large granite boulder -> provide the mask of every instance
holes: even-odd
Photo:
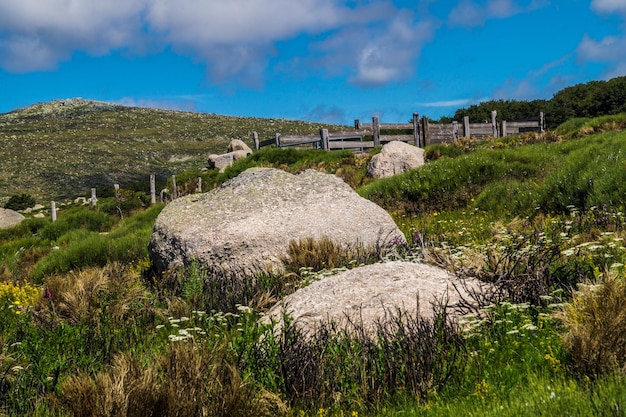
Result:
[[[373,156],[367,167],[367,175],[374,178],[383,178],[401,174],[407,171],[421,166],[425,164],[424,155],[424,150],[416,146],[399,141],[393,141],[384,145],[380,153]]]
[[[0,229],[10,228],[20,224],[25,218],[22,214],[10,209],[0,208]]]
[[[399,310],[414,317],[419,310],[420,317],[431,318],[433,314],[432,304],[440,302],[452,307],[463,299],[471,303],[468,291],[479,291],[482,284],[475,280],[466,279],[461,286],[460,280],[441,268],[428,264],[394,261],[360,267],[325,278],[295,292],[282,300],[271,308],[264,318],[265,321],[272,320],[281,325],[283,314],[288,314],[299,328],[309,333],[323,322],[334,322],[341,328],[350,322],[360,324],[367,330],[373,330],[376,323],[396,314]]]
[[[290,242],[310,238],[320,240],[325,237],[344,247],[371,249],[405,241],[403,235],[387,212],[375,204],[361,197],[338,177],[311,170],[295,175],[277,169],[265,168],[252,168],[214,190],[204,194],[189,195],[175,200],[166,206],[157,218],[149,246],[149,252],[156,268],[162,271],[191,263],[197,259],[205,269],[227,276],[252,277],[264,272],[280,273],[284,271],[284,262]]]

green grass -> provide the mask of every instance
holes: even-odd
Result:
[[[595,124],[608,131],[561,142],[537,143],[525,138],[467,146],[459,152],[445,152],[425,166],[398,177],[374,181],[364,179],[363,160],[349,153],[266,149],[218,174],[192,170],[178,177],[184,185],[202,175],[207,188],[219,184],[251,166],[275,166],[295,173],[311,167],[351,178],[351,185],[389,210],[410,243],[398,253],[439,263],[458,273],[496,282],[503,295],[481,310],[468,310],[456,327],[439,308],[433,321],[404,316],[380,324],[371,339],[356,323],[343,329],[329,323],[307,338],[290,325],[275,333],[257,319],[261,313],[298,284],[296,271],[288,277],[261,277],[248,285],[221,281],[196,266],[158,276],[151,275],[146,248],[154,221],[163,206],[135,208],[119,213],[85,207],[64,207],[56,223],[31,218],[14,228],[0,231],[0,416],[143,415],[200,415],[345,416],[498,416],[623,415],[626,404],[626,385],[619,334],[612,329],[624,315],[625,235],[623,142],[626,134],[606,128],[607,121],[572,121],[568,131]],[[308,250],[305,264],[321,269],[324,254]],[[592,356],[601,349],[608,360],[596,365]],[[589,282],[597,286],[573,293],[578,284]]]
[[[33,196],[41,203],[48,203],[50,199],[68,198],[87,194],[92,187],[112,191],[114,182],[125,188],[137,188],[149,193],[149,176],[154,173],[161,185],[171,176],[190,169],[201,169],[206,166],[206,158],[210,153],[225,153],[231,139],[242,139],[252,147],[251,133],[256,130],[262,138],[273,136],[276,132],[295,134],[316,134],[323,127],[337,130],[341,127],[290,120],[251,118],[129,107],[85,101],[81,101],[72,106],[63,106],[54,102],[41,104],[13,112],[0,115],[0,158],[3,162],[0,169],[0,203],[13,195],[25,193]]]

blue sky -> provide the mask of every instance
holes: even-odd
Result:
[[[241,116],[274,117],[349,124],[355,119],[368,120],[375,114],[384,122],[407,122],[414,111],[432,118],[453,114],[456,109],[491,99],[548,99],[559,90],[570,85],[626,75],[626,0],[415,0],[18,0],[0,0],[0,113],[46,101],[76,97],[126,104]]]

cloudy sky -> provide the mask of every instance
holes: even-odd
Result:
[[[258,0],[0,0],[0,114],[43,101],[76,97],[133,105],[245,116],[276,117],[351,124],[355,117],[365,121],[378,114],[383,122],[405,122],[414,111],[432,118],[453,114],[455,109],[490,99],[548,99],[565,86],[626,75],[626,0]]]

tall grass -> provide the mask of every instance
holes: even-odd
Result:
[[[562,144],[538,144],[506,149],[482,149],[453,158],[445,158],[434,161],[417,170],[410,171],[402,175],[374,182],[359,189],[361,195],[376,202],[390,210],[402,210],[409,213],[434,212],[472,206],[501,216],[512,215],[531,215],[538,206],[544,213],[567,212],[570,205],[585,210],[591,207],[620,207],[626,205],[626,174],[620,162],[623,158],[623,133],[609,132],[589,138],[571,140]]]
[[[39,283],[45,275],[65,273],[73,269],[91,266],[102,266],[115,261],[119,262],[132,263],[148,257],[147,247],[154,221],[163,206],[157,205],[132,217],[121,221],[116,229],[107,234],[103,234],[83,228],[73,229],[67,232],[54,241],[59,248],[51,252],[37,263],[32,274],[32,278]]]

